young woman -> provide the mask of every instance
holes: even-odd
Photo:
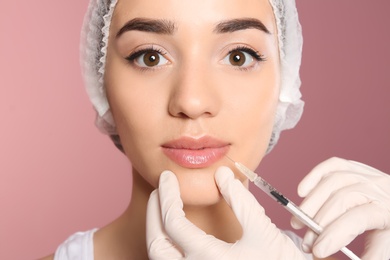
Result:
[[[133,173],[132,200],[124,214],[110,224],[98,230],[75,234],[62,244],[49,259],[241,259],[312,259],[312,255],[303,253],[300,239],[290,233],[282,232],[273,225],[260,206],[246,189],[248,182],[244,176],[234,169],[229,157],[254,170],[276,143],[281,130],[293,127],[300,117],[303,106],[299,90],[299,73],[302,39],[294,1],[247,0],[169,1],[135,0],[92,0],[85,22],[83,53],[87,90],[97,111],[97,126],[111,137],[132,163]],[[366,259],[387,259],[390,255],[387,248],[390,238],[390,177],[368,166],[345,160],[334,158],[319,165],[304,179],[299,188],[301,195],[308,196],[301,207],[325,229],[319,237],[308,231],[303,242],[303,249],[309,253],[313,248],[314,257],[326,257],[336,252],[366,230],[376,229],[370,238]],[[294,226],[298,228],[303,226],[294,219]]]

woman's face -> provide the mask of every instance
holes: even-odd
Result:
[[[150,0],[119,0],[111,23],[105,78],[108,99],[124,149],[134,168],[134,174],[139,174],[155,188],[158,184],[159,175],[165,170],[172,170],[178,178],[184,203],[188,205],[211,204],[219,201],[219,194],[214,181],[215,170],[222,165],[233,166],[225,155],[255,170],[264,155],[270,139],[279,92],[279,61],[276,31],[272,9],[267,0],[213,0],[201,1],[179,0],[162,1]],[[243,176],[237,172],[236,177],[244,181]]]

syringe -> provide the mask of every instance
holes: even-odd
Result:
[[[287,210],[296,217],[303,223],[317,234],[320,234],[323,230],[321,226],[319,225],[309,216],[291,201],[285,197],[267,182],[254,172],[249,169],[242,164],[238,162],[233,161],[232,159],[228,157],[234,164],[237,169],[246,176],[249,180],[255,184],[255,186],[259,188],[267,194],[272,198],[278,202]],[[357,256],[350,250],[346,247],[342,247],[341,251],[352,260],[359,260],[361,259]]]

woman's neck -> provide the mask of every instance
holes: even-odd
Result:
[[[95,260],[106,259],[148,259],[146,247],[146,208],[150,193],[153,191],[153,187],[148,183],[133,169],[133,180],[131,200],[125,212],[118,218],[108,225],[97,231],[94,237],[94,246]]]
[[[95,259],[147,259],[146,238],[146,210],[149,197],[154,188],[142,178],[137,171],[133,169],[133,184],[131,201],[125,212],[117,219],[97,232],[94,237],[95,253]],[[219,202],[213,205],[205,206],[184,206],[184,210],[187,218],[193,223],[208,234],[212,235],[226,242],[234,242],[241,238],[242,231],[241,227],[233,212],[222,197]]]

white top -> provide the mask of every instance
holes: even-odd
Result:
[[[54,256],[54,260],[94,260],[93,238],[93,234],[97,231],[97,229],[93,229],[85,232],[78,232],[69,237],[66,241],[61,244],[57,249]],[[292,239],[292,240],[300,250],[301,248],[302,239],[294,233],[290,231],[283,231],[286,235]],[[313,260],[312,254],[303,253],[307,260]]]
[[[93,238],[93,234],[98,230],[96,228],[85,232],[78,232],[72,235],[58,247],[56,251],[54,256],[54,260],[94,260]]]

